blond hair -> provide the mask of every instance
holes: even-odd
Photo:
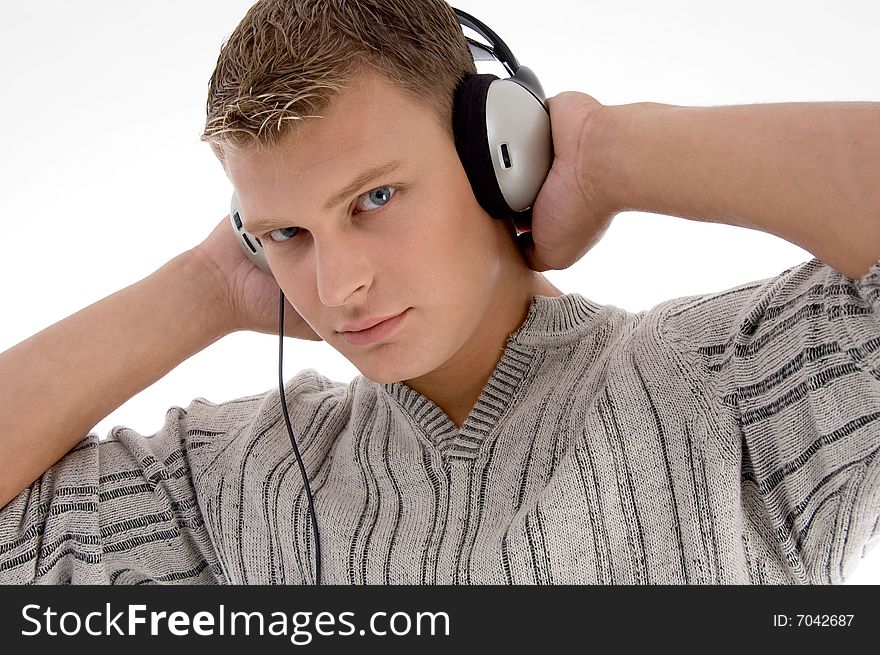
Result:
[[[200,140],[208,142],[222,163],[225,151],[277,145],[305,119],[320,117],[335,96],[345,90],[359,70],[368,67],[381,74],[393,85],[433,108],[442,122],[451,126],[452,101],[455,88],[463,76],[476,72],[468,46],[453,10],[442,0],[258,0],[222,46],[209,86],[206,126]]]

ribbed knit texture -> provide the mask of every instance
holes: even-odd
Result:
[[[315,496],[325,583],[551,584],[556,583],[839,583],[878,537],[880,487],[880,262],[862,280],[850,280],[814,259],[773,278],[715,294],[672,300],[639,314],[593,303],[579,294],[534,298],[524,323],[509,339],[500,361],[466,421],[459,429],[430,401],[403,383],[379,385],[359,376],[349,383],[332,382],[313,370],[302,371],[286,384],[286,399]],[[92,434],[0,512],[0,582],[79,583],[313,583],[314,553],[307,499],[283,420],[277,390],[216,405],[202,399],[168,411],[162,431],[146,437],[120,426],[104,442]]]

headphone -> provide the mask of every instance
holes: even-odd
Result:
[[[512,76],[502,79],[490,74],[467,75],[455,91],[452,122],[456,148],[476,198],[489,215],[497,219],[510,218],[521,227],[530,226],[531,208],[550,169],[553,157],[549,112],[545,104],[545,94],[537,77],[531,69],[520,65],[508,46],[486,25],[467,13],[454,8],[460,24],[473,30],[489,42],[488,46],[466,36],[474,61],[489,57],[500,62]]]
[[[549,171],[553,160],[553,150],[549,115],[542,86],[532,69],[520,65],[510,49],[498,35],[478,19],[458,9],[453,9],[461,26],[473,30],[488,43],[465,36],[475,61],[498,61],[511,76],[502,79],[492,74],[475,74],[464,76],[454,93],[452,123],[455,146],[476,198],[484,210],[495,219],[512,219],[518,228],[527,230],[531,223],[532,206]],[[244,230],[242,219],[243,214],[237,195],[232,193],[230,219],[244,253],[265,273],[272,275],[259,239]]]
[[[477,201],[489,215],[497,219],[511,219],[519,229],[530,228],[532,207],[554,159],[549,115],[542,86],[531,69],[520,65],[507,45],[488,26],[469,14],[453,8],[460,25],[476,32],[487,44],[465,36],[474,61],[489,60],[499,61],[511,76],[503,79],[489,73],[466,75],[455,90],[452,120],[455,146]],[[283,372],[284,294],[281,290],[279,304],[279,348],[278,381],[283,416],[306,491],[315,547],[315,585],[321,585],[321,553],[318,527],[308,477],[294,437],[285,398]],[[230,220],[244,253],[265,273],[272,275],[259,239],[243,228],[243,214],[237,195],[232,193]]]

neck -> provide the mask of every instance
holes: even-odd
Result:
[[[486,319],[481,327],[459,352],[442,366],[428,374],[406,381],[409,386],[423,395],[444,411],[455,426],[459,427],[463,424],[502,357],[508,337],[519,328],[525,319],[534,296],[539,295],[554,297],[562,295],[544,276],[525,268],[521,276],[510,278],[511,282],[494,295],[491,304],[484,313]]]

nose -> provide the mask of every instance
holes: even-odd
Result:
[[[353,297],[369,289],[373,278],[373,273],[367,249],[363,242],[349,236],[343,236],[336,233],[332,243],[326,241],[321,244],[315,243],[314,252],[318,296],[324,306],[339,306],[351,301]]]

